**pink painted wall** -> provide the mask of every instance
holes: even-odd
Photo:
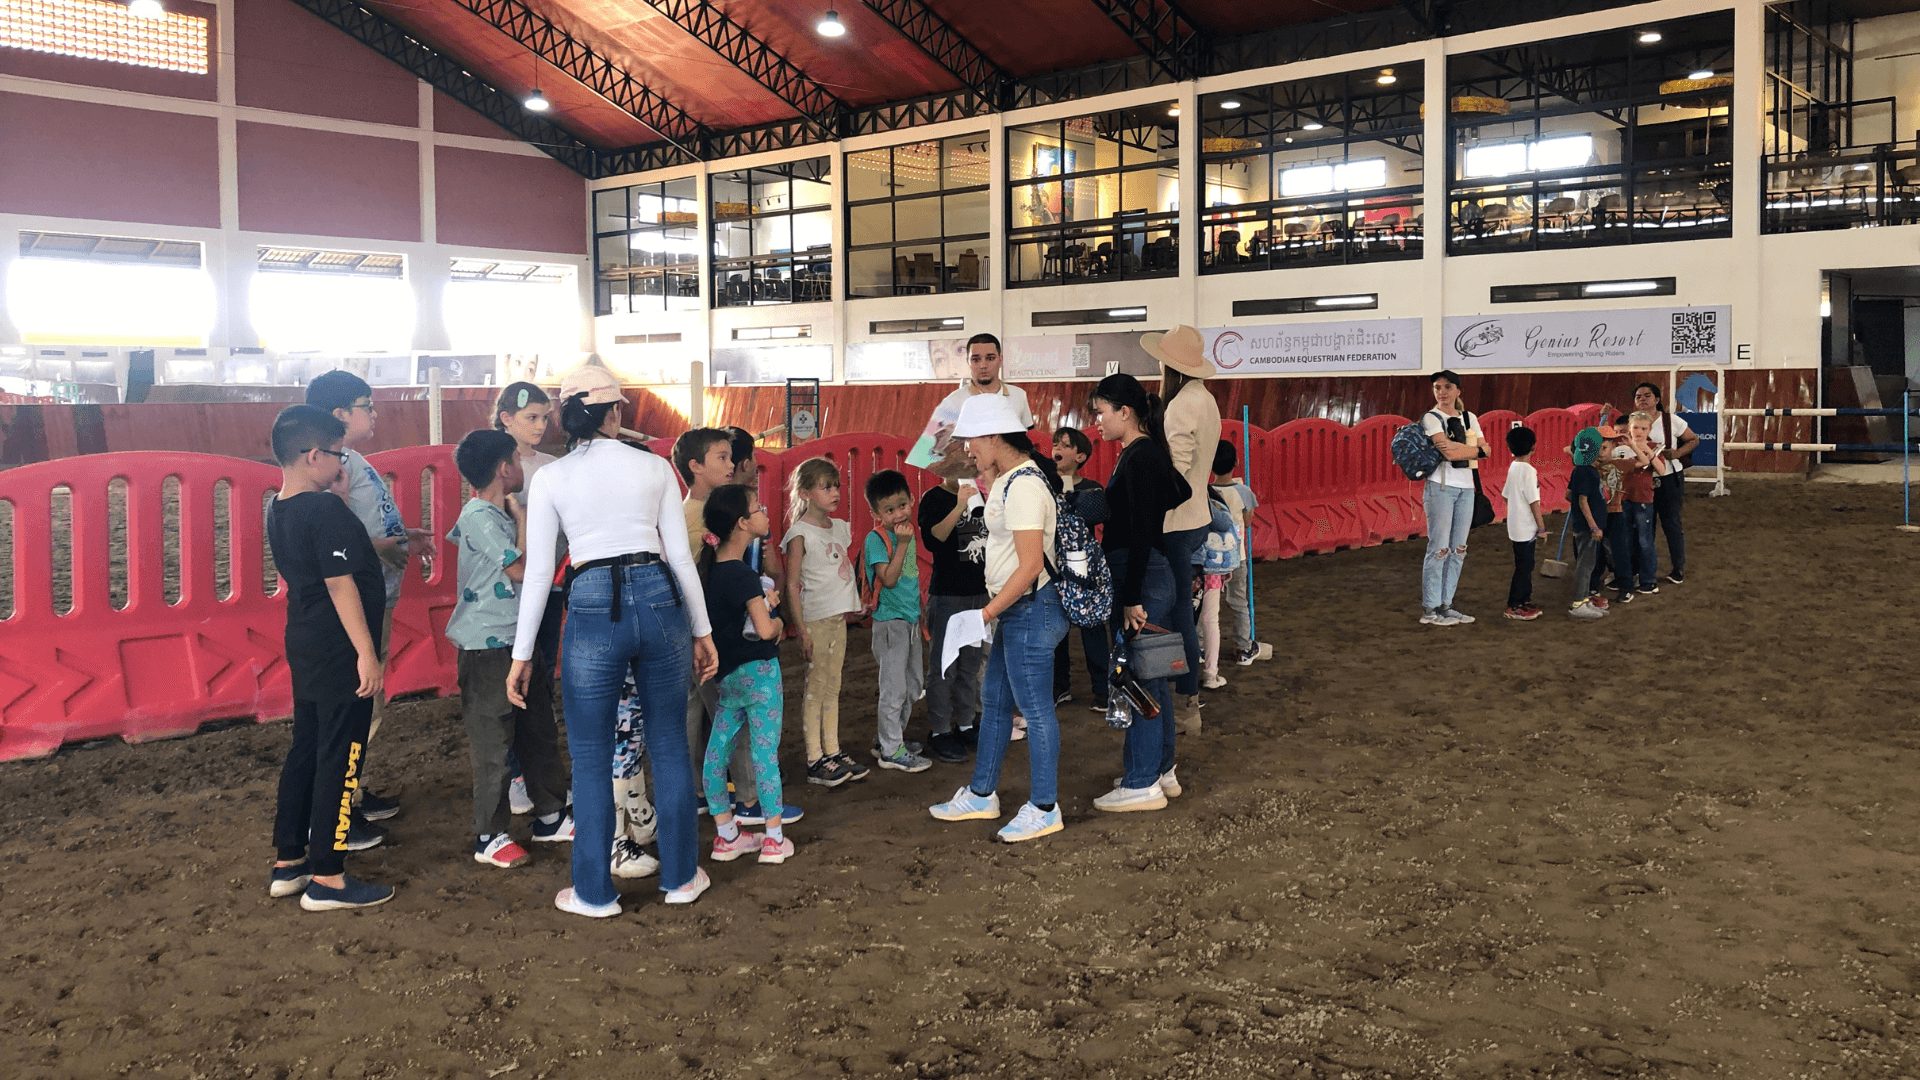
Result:
[[[219,227],[219,194],[217,127],[215,119],[0,92],[0,112],[10,150],[0,154],[0,210],[8,213],[105,219],[200,227]]]
[[[168,8],[175,13],[200,17],[208,21],[209,71],[203,75],[164,71],[133,65],[59,56],[13,48],[0,49],[0,74],[143,93],[211,101],[217,98],[216,74],[222,50],[218,39],[214,5],[188,0],[175,0]]]
[[[586,187],[581,177],[549,158],[512,155],[440,146],[436,150],[436,223],[439,243],[586,254]]]
[[[418,242],[421,232],[417,146],[414,142],[242,122],[238,126],[239,225],[241,229]]]
[[[436,90],[433,94],[433,112],[434,130],[441,133],[507,140],[515,140],[514,136],[487,118],[461,104],[448,95]]]
[[[235,7],[235,35],[239,45],[235,68],[237,104],[273,110],[414,127],[419,124],[418,82],[402,68],[287,0],[237,0]]]

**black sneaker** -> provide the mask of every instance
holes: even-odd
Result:
[[[847,779],[857,781],[867,778],[871,770],[844,752],[833,756],[833,760],[847,771]]]
[[[1657,584],[1650,586],[1640,586],[1637,592],[1641,595],[1651,595],[1658,594],[1660,590]]]
[[[1630,587],[1618,590],[1614,603],[1624,605],[1629,603],[1635,598],[1636,594]]]
[[[1675,572],[1667,574],[1666,579],[1671,583],[1677,585],[1682,585],[1685,581],[1685,573]]]
[[[1105,714],[1109,707],[1109,698],[1102,696],[1094,699],[1089,708],[1096,713]]]
[[[400,810],[400,804],[397,799],[379,794],[370,789],[362,789],[358,807],[361,816],[370,822],[384,821],[396,817]]]
[[[957,728],[956,733],[965,743],[969,749],[977,747],[978,737],[978,725]]]
[[[363,908],[381,905],[392,899],[395,894],[394,887],[370,884],[345,876],[341,888],[332,888],[312,881],[300,899],[302,908],[308,911],[324,911]]]
[[[944,763],[963,763],[968,760],[969,755],[965,741],[956,733],[938,733],[930,736],[926,753],[935,760]]]
[[[366,820],[356,813],[351,819],[346,841],[346,850],[355,852],[367,850],[381,845],[387,837],[387,830]]]
[[[839,786],[849,779],[849,773],[834,757],[823,757],[810,763],[807,768],[807,783],[830,788]]]
[[[1063,691],[1056,694],[1055,701],[1056,706],[1061,705],[1068,704],[1073,701],[1073,697],[1070,691]]]

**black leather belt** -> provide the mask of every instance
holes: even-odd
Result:
[[[630,566],[661,564],[663,560],[658,553],[641,551],[575,564],[570,567],[566,576],[566,588],[569,594],[574,580],[583,573],[597,568],[606,567],[617,571],[610,608],[610,621],[618,621],[622,612],[622,590],[617,573],[618,569]]]

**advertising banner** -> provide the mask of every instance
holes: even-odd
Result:
[[[1203,331],[1207,352],[1222,377],[1316,374],[1382,370],[1418,370],[1422,367],[1421,319],[1385,319],[1377,320],[1209,328]]]
[[[1603,311],[1531,312],[1507,315],[1446,317],[1443,326],[1443,366],[1451,368],[1476,369],[1497,368],[1610,367],[1643,369],[1730,363],[1730,307],[1651,307]]]

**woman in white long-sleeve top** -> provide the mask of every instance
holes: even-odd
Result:
[[[574,794],[573,887],[557,894],[556,907],[588,917],[610,917],[621,912],[610,870],[614,807],[607,775],[617,699],[630,669],[639,688],[658,799],[658,839],[666,903],[692,903],[710,883],[697,864],[697,826],[684,733],[686,692],[692,670],[710,678],[718,666],[702,589],[688,545],[677,485],[670,465],[656,455],[616,442],[624,397],[603,369],[587,367],[568,377],[559,391],[559,416],[570,446],[567,456],[542,468],[529,492],[526,581],[551,581],[557,532],[564,528],[572,561],[561,658]],[[538,589],[522,594],[507,692],[517,706],[522,699],[547,598]]]

